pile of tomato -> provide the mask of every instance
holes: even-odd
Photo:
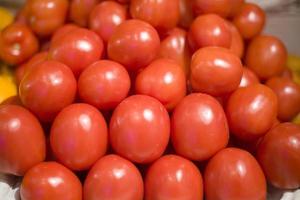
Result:
[[[300,112],[300,86],[293,82],[291,73],[286,67],[287,51],[282,41],[276,37],[262,33],[266,18],[264,11],[257,5],[239,0],[127,0],[110,1],[89,0],[28,0],[16,16],[15,21],[0,32],[0,59],[15,68],[15,76],[19,90],[18,95],[5,100],[0,107],[0,173],[23,176],[20,188],[21,200],[173,200],[265,200],[267,196],[267,183],[282,189],[295,189],[300,187],[300,126],[288,122]]]

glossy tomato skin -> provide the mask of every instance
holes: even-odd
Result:
[[[58,163],[54,162],[43,162],[38,164],[29,170],[25,175],[22,181],[20,189],[20,195],[23,200],[82,200],[82,186],[79,180],[74,173],[62,165]]]
[[[51,122],[59,111],[65,107],[73,102],[75,97],[76,91],[76,80],[73,75],[71,70],[65,65],[59,62],[55,61],[44,61],[36,66],[24,77],[20,84],[19,89],[19,93],[22,103],[38,117],[41,121],[46,122]]]
[[[145,186],[145,200],[154,200],[152,199],[161,200],[177,199],[180,200],[203,200],[203,189],[202,176],[200,172],[196,166],[190,161],[186,159],[176,155],[165,155],[154,162],[150,167],[147,172],[146,177],[144,182]]]
[[[115,109],[111,118],[109,130],[110,136],[110,140],[112,147],[116,153],[136,163],[148,163],[152,162],[161,156],[168,144],[170,132],[170,121],[168,113],[162,104],[157,100],[152,97],[144,95],[133,95],[122,101]]]
[[[275,93],[277,95],[278,101],[278,118],[282,121],[289,121],[297,115],[300,111],[300,86],[296,83],[294,83],[291,79],[280,77],[273,77],[266,82],[266,85],[272,89]]]
[[[243,73],[241,81],[239,87],[247,87],[247,86],[255,84],[260,83],[258,78],[254,72],[248,68],[247,67],[243,67]]]
[[[267,191],[266,190],[266,180],[262,170],[258,163],[252,155],[246,151],[236,148],[226,148],[217,153],[208,163],[205,170],[204,174],[205,196],[207,200],[247,199],[248,200],[265,200]]]
[[[143,21],[134,19],[132,20],[128,20],[119,25],[114,32],[108,41],[108,45],[107,49],[108,53],[108,57],[112,60],[116,61],[123,65],[129,70],[135,71],[146,66],[156,57],[159,50],[160,41],[159,36],[156,30],[149,24]]]
[[[225,113],[224,112],[222,107],[216,99],[206,94],[198,93],[192,93],[184,98],[176,107],[172,115],[171,122],[172,131],[171,132],[171,140],[176,153],[192,160],[202,161],[206,160],[212,156],[218,151],[226,147],[229,139],[229,131]]]
[[[60,37],[56,42],[52,42],[50,47],[49,54],[50,58],[61,62],[67,65],[73,72],[77,78],[83,70],[91,64],[101,58],[104,48],[102,39],[94,32],[83,28],[79,28],[72,31],[68,34],[63,37]]]
[[[85,180],[84,185],[84,199],[87,200],[120,200],[118,199],[127,200],[143,200],[143,181],[142,177],[140,173],[133,163],[117,155],[112,154],[103,157],[98,160],[89,172]]]
[[[224,19],[219,16],[215,14],[204,14],[206,15],[201,15],[196,18],[191,25],[188,34],[188,41],[192,51],[196,51],[200,48],[208,46],[218,46],[228,48],[230,47],[232,38],[231,33],[229,27]]]
[[[66,24],[57,29],[53,34],[51,38],[51,43],[54,43],[59,40],[59,38],[63,37],[68,34],[75,30],[76,29],[80,27],[74,24],[68,23],[70,24]]]
[[[186,80],[185,75],[181,67],[174,61],[170,59],[158,59],[154,61],[137,75],[135,85],[135,92],[138,94],[142,94],[151,96],[159,100],[168,110],[172,110],[186,94]]]
[[[0,173],[6,173],[21,176],[28,170],[33,166],[45,159],[46,149],[45,139],[43,130],[39,122],[34,115],[24,108],[20,106],[14,105],[0,105],[0,140],[3,145],[0,146]]]
[[[70,4],[69,18],[75,23],[79,25],[80,26],[86,27],[88,24],[89,16],[93,9],[97,4],[100,1],[98,0],[72,0]]]
[[[115,30],[117,26],[118,26],[126,20],[127,16],[127,12],[126,7],[116,2],[110,1],[104,1],[96,6],[91,12],[90,16],[89,17],[89,25],[90,29],[96,32],[104,41],[104,42],[108,42],[109,39]]]
[[[1,60],[9,64],[14,65],[19,64],[25,61],[30,58],[33,54],[37,52],[39,48],[39,43],[37,39],[28,26],[22,24],[14,23],[8,26],[0,32],[0,56]]]
[[[179,0],[179,6],[180,14],[179,21],[179,25],[184,28],[187,29],[189,28],[191,24],[194,19],[194,16],[192,6],[192,1],[188,0]]]
[[[200,49],[193,55],[191,63],[191,73],[190,78],[193,89],[197,92],[202,92],[207,93],[214,96],[218,96],[227,94],[234,91],[238,87],[241,80],[243,71],[242,64],[239,58],[229,50],[224,48],[218,47],[206,47]]]
[[[231,132],[238,138],[245,141],[249,141],[254,140],[262,136],[271,128],[275,118],[276,120],[278,103],[276,95],[270,88],[261,84],[254,84],[247,87],[243,87],[236,90],[229,98],[227,103],[226,112],[229,125]]]
[[[269,131],[263,138],[259,146],[257,154],[257,158],[263,169],[269,182],[274,186],[279,188],[286,189],[294,189],[299,188],[300,184],[300,171],[299,173],[300,161],[299,157],[300,149],[299,145],[300,143],[300,129],[299,125],[294,124],[290,123],[281,123]]]
[[[130,80],[129,74],[123,66],[116,62],[108,60],[101,60],[94,63],[87,68],[83,72],[80,76],[78,82],[78,90],[80,98],[85,102],[90,104],[102,110],[110,110],[115,108],[128,94],[131,85]]]
[[[229,21],[227,21],[227,23],[231,32],[232,38],[231,43],[229,49],[240,58],[242,58],[244,54],[245,44],[244,46],[244,41],[242,36],[234,24]]]
[[[197,15],[213,13],[225,18],[230,14],[231,8],[231,0],[209,0],[211,1],[203,0],[194,0],[193,3],[193,9],[195,14]]]

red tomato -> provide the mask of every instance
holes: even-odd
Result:
[[[8,26],[0,32],[0,56],[1,60],[9,64],[14,65],[19,64],[25,61],[38,51],[39,45],[39,43],[37,39],[29,28],[25,25],[20,24],[16,23],[14,23]]]
[[[70,19],[77,24],[81,26],[87,26],[90,14],[99,1],[100,0],[71,0],[69,14]]]
[[[51,43],[56,43],[54,42],[59,41],[59,38],[63,37],[68,34],[77,29],[78,28],[80,27],[74,24],[66,24],[56,30],[52,36],[51,41]]]
[[[259,80],[255,73],[251,70],[249,68],[243,67],[243,73],[241,81],[239,87],[244,87],[258,83],[259,83]]]
[[[216,99],[206,94],[194,93],[185,97],[176,107],[172,115],[171,124],[172,129],[171,136],[173,146],[178,154],[192,160],[202,161],[208,159],[221,149],[226,147],[229,139],[229,131],[225,114],[223,108]]]
[[[229,50],[224,48],[218,47],[208,47],[199,49],[193,56],[191,63],[191,75],[190,77],[192,86],[194,91],[207,93],[216,96],[224,95],[234,91],[239,85],[242,77],[243,71],[243,67],[241,62],[239,58]]]
[[[266,82],[266,85],[272,89],[275,93],[277,95],[278,101],[278,118],[282,121],[288,121],[294,118],[300,111],[300,86],[292,81],[291,79],[280,77],[273,77]]]
[[[200,48],[208,46],[218,46],[222,47],[229,48],[231,44],[232,37],[230,29],[226,21],[222,18],[217,15],[213,14],[204,14],[206,15],[201,15],[196,18],[191,25],[189,30],[188,37],[189,44],[192,50],[195,51]]]
[[[280,74],[280,77],[287,78],[291,80],[293,80],[293,71],[290,69],[286,67],[285,67],[284,71]]]
[[[198,15],[212,13],[220,15],[220,16],[225,18],[226,17],[230,14],[231,8],[231,0],[193,0],[193,6],[195,14]]]
[[[185,75],[181,67],[174,61],[170,59],[158,59],[154,61],[142,71],[137,75],[135,85],[135,90],[137,94],[142,94],[151,96],[159,100],[168,110],[172,110],[186,94],[186,80]]]
[[[76,81],[73,75],[71,70],[65,65],[56,61],[46,61],[41,63],[34,67],[34,69],[30,70],[20,83],[19,92],[20,97],[23,104],[28,108],[35,114],[36,114],[41,121],[47,122],[51,122],[54,118],[58,112],[66,106],[72,103],[75,97],[76,91]]]
[[[244,54],[244,41],[240,33],[236,27],[235,25],[228,21],[227,22],[227,23],[231,32],[232,37],[231,44],[229,48],[231,51],[239,57],[242,58]]]
[[[134,162],[141,163],[148,163],[152,162],[161,156],[166,148],[169,140],[170,130],[170,122],[168,113],[162,104],[157,100],[151,97],[144,95],[135,95],[127,98],[118,105],[116,109],[115,109],[111,118],[109,130],[111,144],[116,153]]]
[[[272,129],[265,135],[260,144],[258,149],[257,158],[261,165],[269,182],[274,186],[279,188],[286,189],[296,189],[300,187],[300,156],[299,158],[300,150],[300,126],[290,123],[283,123],[278,125]]]
[[[259,78],[264,80],[272,77],[276,75],[280,75],[284,71],[287,59],[287,51],[283,43],[277,38],[273,36],[261,35],[253,39],[248,46],[246,53],[245,62],[246,66],[253,70]]]
[[[107,49],[109,58],[118,62],[122,64],[129,70],[137,70],[146,66],[156,57],[159,50],[160,41],[159,36],[156,30],[149,24],[143,21],[139,20],[127,20],[120,25],[116,29],[108,41],[108,45]]]
[[[20,96],[12,96],[10,97],[9,97],[0,103],[0,105],[17,105],[22,106],[22,103],[19,97]]]
[[[61,62],[67,65],[73,72],[77,78],[83,70],[95,61],[99,60],[104,50],[103,43],[102,39],[94,32],[83,28],[79,28],[74,30],[74,29],[64,36],[59,38],[56,42],[51,43],[49,53],[49,57],[53,59]]]
[[[14,22],[20,24],[28,25],[29,24],[28,19],[29,21],[28,17],[29,13],[29,8],[28,3],[24,3],[22,7],[18,10],[17,9],[17,13],[15,15]]]
[[[0,173],[6,173],[21,176],[29,169],[33,166],[45,159],[46,149],[46,144],[43,130],[39,122],[34,115],[24,108],[20,106],[14,105],[2,105],[0,108]]]
[[[128,73],[124,67],[118,63],[113,61],[107,60],[101,60],[94,63],[84,70],[80,76],[78,82],[78,89],[80,98],[85,102],[90,104],[102,110],[107,110],[114,109],[122,100],[126,98],[130,88],[130,78]]]
[[[84,200],[121,200],[143,200],[143,181],[142,177],[140,173],[134,164],[123,158],[117,155],[107,155],[98,160],[89,172],[85,180],[84,185]]]
[[[237,89],[229,98],[227,105],[226,112],[229,125],[231,132],[238,138],[242,140],[249,141],[254,140],[262,136],[271,128],[273,123],[276,118],[277,114],[277,110],[278,104],[276,94],[269,88],[261,84],[254,84],[248,86]]]
[[[160,158],[153,163],[150,167],[146,175],[145,182],[145,200],[168,200],[172,199],[185,200],[203,200],[203,189],[202,176],[200,172],[196,166],[190,161],[179,156],[175,155],[167,155]]]
[[[107,43],[109,39],[115,30],[117,26],[124,22],[126,20],[127,16],[127,12],[126,7],[116,2],[110,1],[104,1],[96,6],[92,11],[89,17],[89,28],[94,31]]]
[[[180,10],[179,24],[180,26],[187,29],[189,28],[191,24],[194,19],[194,17],[192,7],[192,1],[190,0],[179,0],[179,12]]]
[[[20,195],[22,200],[82,200],[82,186],[79,180],[74,173],[62,165],[55,162],[43,162],[38,164],[29,170],[25,175],[22,181],[20,189]]]
[[[251,154],[246,151],[236,148],[226,148],[217,153],[208,163],[205,170],[204,176],[205,194],[206,200],[238,200],[236,199],[245,200],[266,200],[266,180],[264,176],[263,172],[259,165],[255,159]]]
[[[230,16],[231,18],[235,16],[240,10],[244,4],[245,2],[245,0],[228,0],[230,1],[231,9],[229,14],[229,18]]]

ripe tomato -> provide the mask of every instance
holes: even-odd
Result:
[[[37,39],[29,28],[25,25],[20,24],[16,23],[14,23],[8,26],[0,32],[0,59],[7,63],[13,65],[19,64],[25,61],[38,51],[39,45],[39,43]]]
[[[221,149],[226,147],[229,139],[229,131],[225,114],[222,107],[217,100],[206,94],[194,93],[185,97],[176,107],[172,115],[171,124],[172,129],[171,134],[172,143],[176,153],[192,160],[202,161],[208,159]]]
[[[239,85],[243,74],[243,69],[242,64],[239,58],[229,50],[224,48],[218,47],[205,47],[207,48],[202,48],[195,52],[192,58],[191,65],[191,75],[190,77],[192,86],[194,91],[207,93],[216,96],[224,95],[234,91]]]
[[[109,130],[110,136],[110,141],[113,149],[120,155],[134,162],[141,163],[148,163],[152,162],[161,156],[166,148],[169,140],[170,130],[170,122],[168,113],[162,104],[157,100],[151,97],[144,95],[134,95],[127,98],[116,107],[111,118]]]
[[[295,189],[300,187],[300,160],[299,156],[300,152],[300,126],[290,123],[283,123],[278,125],[269,131],[263,138],[260,144],[258,149],[257,158],[261,165],[265,173],[268,180],[273,186],[284,189]]]
[[[120,199],[125,200],[143,200],[143,181],[142,177],[140,173],[134,164],[123,158],[117,155],[107,155],[98,160],[89,172],[85,180],[84,185],[84,200],[118,200]]]
[[[245,0],[230,0],[231,9],[229,15],[230,18],[233,18],[240,10],[244,4],[245,2]]]
[[[240,33],[234,24],[233,24],[229,21],[227,21],[227,23],[231,32],[232,38],[231,43],[229,49],[240,58],[242,58],[244,54],[244,41]]]
[[[68,34],[75,30],[77,28],[78,28],[80,27],[74,24],[66,24],[56,30],[52,36],[51,39],[51,43],[56,43],[54,42],[59,41],[59,38],[63,37]]]
[[[179,156],[175,155],[167,155],[162,157],[157,160],[152,164],[147,172],[145,180],[145,200],[168,200],[172,199],[197,200],[203,200],[203,188],[202,177],[200,172],[196,166],[190,161]]]
[[[269,88],[261,84],[254,84],[246,87],[238,88],[229,98],[227,103],[226,112],[229,125],[231,132],[238,138],[242,140],[249,141],[254,140],[262,136],[271,128],[273,123],[276,118],[277,114],[277,110],[278,104],[276,94]]]
[[[20,195],[22,200],[82,200],[82,186],[79,180],[74,173],[62,165],[58,163],[54,162],[43,162],[38,164],[29,170],[25,175],[22,181],[20,188]]]
[[[193,0],[193,9],[195,14],[198,15],[212,13],[217,14],[224,18],[228,16],[230,14],[231,8],[231,0],[208,0],[210,1],[204,0]]]
[[[160,40],[159,36],[156,30],[149,24],[143,21],[134,19],[132,20],[128,20],[119,25],[114,32],[108,41],[108,45],[107,49],[109,58],[122,64],[129,70],[137,70],[146,66],[156,57],[159,50]]]
[[[99,1],[100,0],[71,0],[70,6],[69,9],[69,18],[74,22],[80,26],[84,26],[84,27],[88,25],[88,22],[90,14]]]
[[[259,165],[255,159],[251,154],[246,151],[236,148],[226,148],[217,153],[208,163],[205,170],[204,175],[205,194],[206,200],[232,200],[236,199],[253,200],[265,200],[267,191],[266,190],[266,180],[264,176],[263,172]]]
[[[73,75],[71,70],[65,65],[59,62],[55,61],[44,61],[36,66],[31,70],[27,74],[23,79],[20,84],[19,89],[19,93],[22,103],[28,108],[35,114],[36,114],[41,121],[46,122],[51,122],[54,118],[58,112],[66,106],[72,103],[75,97],[76,91],[76,80]]]
[[[7,173],[19,176],[23,176],[25,172],[33,166],[45,159],[46,149],[45,139],[43,130],[39,122],[34,115],[24,108],[20,106],[14,105],[2,105],[0,108],[0,170],[1,173]]]
[[[243,67],[243,73],[241,81],[239,87],[246,87],[250,85],[252,85],[260,82],[259,81],[259,80],[255,73],[251,70],[249,68]]]
[[[179,0],[179,12],[180,10],[179,24],[180,26],[187,29],[189,28],[191,24],[194,19],[194,17],[192,7],[192,1],[190,0]]]

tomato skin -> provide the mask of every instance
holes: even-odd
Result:
[[[277,114],[278,101],[275,93],[269,88],[261,84],[254,84],[247,87],[238,88],[229,98],[227,103],[226,112],[229,125],[232,134],[238,138],[245,141],[249,141],[254,140],[264,135],[271,127],[276,118]]]
[[[188,0],[179,0],[179,8],[180,12],[179,25],[184,28],[187,29],[189,28],[194,19],[194,16],[192,8],[192,1]]]
[[[197,15],[213,13],[225,18],[230,14],[231,8],[230,0],[209,0],[211,1],[203,0],[193,0],[193,9],[195,14]]]
[[[143,180],[141,175],[137,168],[129,161],[117,155],[112,154],[103,157],[97,161],[89,172],[85,180],[84,185],[84,199],[87,200],[120,200],[118,199],[127,200],[143,200]]]
[[[247,86],[255,84],[260,83],[258,78],[254,72],[248,68],[247,67],[243,67],[243,73],[241,81],[239,87],[247,87]]]
[[[21,176],[29,169],[33,166],[45,159],[46,149],[46,145],[44,133],[42,128],[39,122],[34,115],[24,108],[20,106],[14,105],[0,105],[0,140],[2,145],[0,145],[0,173],[6,173]]]
[[[74,173],[62,165],[58,163],[54,162],[43,162],[38,164],[29,170],[25,175],[22,181],[20,189],[21,200],[82,200],[82,186],[79,180]]]
[[[62,26],[56,30],[53,34],[51,38],[51,43],[56,43],[54,42],[59,41],[59,38],[63,37],[68,34],[80,27],[74,24],[66,24]]]
[[[195,92],[200,92],[207,93],[214,96],[218,96],[227,94],[234,91],[238,87],[241,80],[243,71],[242,64],[239,58],[229,50],[224,48],[218,47],[206,47],[200,49],[192,55],[191,68],[191,73],[190,78],[192,86]]]
[[[243,58],[245,46],[244,43],[244,41],[240,33],[234,24],[229,21],[227,21],[227,23],[231,32],[232,37],[231,44],[229,48],[230,50],[240,58]]]
[[[70,4],[69,18],[74,22],[80,26],[86,27],[88,24],[89,16],[93,9],[97,4],[100,1],[98,0],[72,0]]]
[[[198,93],[194,93],[185,97],[176,107],[172,115],[171,122],[172,131],[171,132],[171,138],[173,146],[177,154],[178,154],[192,160],[203,161],[208,159],[221,149],[226,147],[229,139],[229,130],[225,114],[221,105],[212,97],[206,94]]]
[[[51,122],[59,111],[65,107],[73,102],[75,97],[76,91],[76,87],[77,83],[71,70],[65,65],[59,62],[58,61],[50,61],[45,61],[39,64],[32,69],[28,73],[23,79],[20,84],[19,89],[19,93],[22,103],[34,113],[41,121],[46,122]]]
[[[145,180],[145,200],[167,200],[171,199],[186,200],[203,200],[203,189],[202,176],[200,172],[196,166],[190,161],[186,159],[176,155],[165,155],[154,162],[150,167],[147,172]]]
[[[204,174],[205,196],[207,200],[225,200],[230,199],[234,200],[236,199],[259,200],[265,200],[267,192],[266,185],[266,180],[264,176],[263,172],[258,163],[252,155],[246,151],[236,148],[227,148],[218,152],[208,163],[205,170]]]
[[[259,146],[257,154],[257,158],[263,169],[269,182],[274,186],[283,189],[294,189],[299,188],[300,184],[300,171],[299,173],[300,161],[299,156],[300,150],[299,146],[300,142],[300,128],[298,125],[290,123],[281,123],[269,131],[263,138]]]
[[[15,23],[12,24],[8,26],[0,32],[0,59],[9,64],[14,65],[22,63],[25,61],[38,51],[39,47],[39,43],[36,37],[32,32],[26,25]]]
[[[109,130],[111,145],[115,152],[131,161],[138,163],[148,163],[152,162],[161,156],[166,148],[169,140],[170,130],[170,121],[168,113],[162,104],[157,100],[152,97],[144,95],[133,95],[122,101],[115,109],[111,118]]]
[[[108,57],[112,60],[116,61],[123,65],[129,70],[136,71],[146,66],[156,57],[159,50],[160,42],[159,36],[156,30],[149,24],[145,22],[140,20],[132,19],[124,22],[118,26],[108,41],[108,45],[107,49],[108,53]],[[125,52],[126,56],[123,56]]]

